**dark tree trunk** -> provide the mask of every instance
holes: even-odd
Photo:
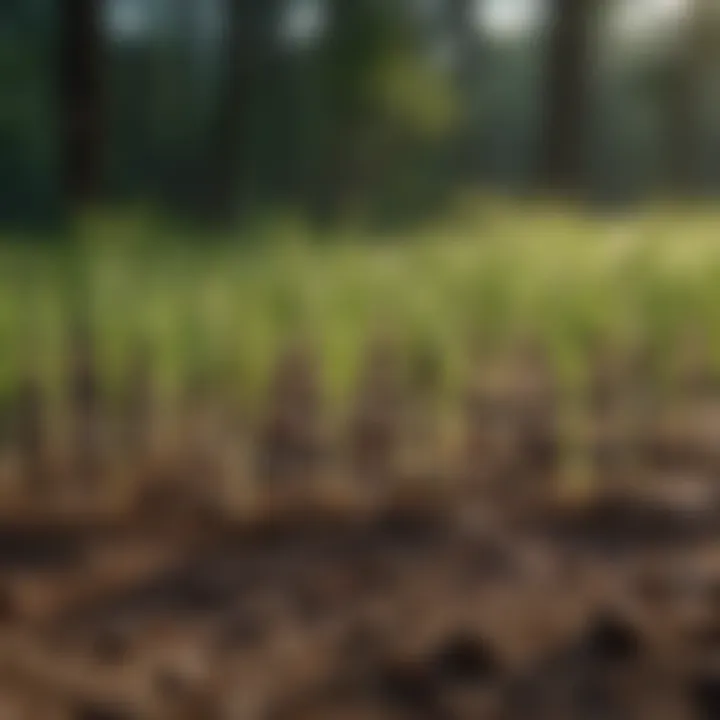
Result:
[[[668,168],[669,189],[676,197],[690,197],[697,188],[697,162],[696,143],[698,131],[696,80],[692,59],[688,57],[682,57],[673,72],[672,85],[669,95],[670,105],[668,116],[669,170]]]
[[[211,146],[208,210],[218,220],[228,221],[233,214],[236,189],[238,159],[238,136],[242,136],[242,126],[246,105],[245,98],[248,82],[247,70],[243,62],[244,31],[242,17],[242,0],[227,0],[226,5],[224,23],[223,51],[221,57],[219,95],[216,125],[214,136],[210,138]]]
[[[60,66],[60,109],[62,121],[62,174],[66,199],[72,209],[78,208],[98,200],[102,189],[103,160],[102,145],[103,140],[102,95],[102,39],[101,16],[102,3],[97,0],[63,0]]]
[[[720,58],[718,47],[720,23],[720,13],[714,3],[707,0],[695,0],[688,22],[680,42],[674,64],[670,90],[667,99],[667,120],[669,124],[668,152],[670,189],[674,195],[681,197],[692,197],[702,192],[703,178],[701,155],[704,137],[706,109],[704,105],[704,98],[713,85],[712,73]]]
[[[555,0],[549,37],[546,90],[543,100],[545,104],[544,123],[541,132],[541,181],[547,190],[569,193],[582,189],[585,181],[585,162],[586,134],[591,70],[590,33],[596,0]]]
[[[323,43],[322,64],[322,85],[325,132],[324,146],[317,179],[311,201],[314,217],[321,227],[331,226],[337,222],[351,203],[356,189],[353,182],[355,176],[354,167],[359,154],[357,140],[364,123],[364,107],[357,96],[367,56],[368,29],[375,11],[373,2],[366,0],[351,2],[344,0],[331,0],[327,5],[326,36]]]
[[[473,123],[475,122],[474,103],[478,74],[479,52],[479,37],[473,17],[476,3],[472,0],[445,0],[445,23],[453,48],[453,61],[454,81],[459,98],[462,115],[461,121],[453,151],[453,171],[459,181],[471,180],[477,169],[476,145],[473,135]]]
[[[222,43],[220,94],[214,136],[210,138],[211,148],[210,155],[209,210],[212,218],[222,223],[231,222],[242,213],[245,196],[244,175],[247,171],[249,136],[251,128],[251,113],[262,87],[264,66],[276,49],[275,45],[282,4],[279,0],[226,0],[224,24],[225,31]]]

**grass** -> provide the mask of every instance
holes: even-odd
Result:
[[[117,386],[134,348],[142,341],[152,352],[164,392],[173,393],[200,367],[224,379],[227,390],[250,401],[261,397],[280,349],[292,338],[307,338],[317,353],[329,396],[340,403],[352,392],[368,337],[379,331],[394,337],[414,373],[433,376],[449,399],[468,381],[473,352],[499,350],[529,334],[543,342],[569,390],[583,385],[588,356],[600,340],[622,348],[640,342],[650,347],[660,373],[670,372],[677,349],[695,336],[706,339],[715,371],[720,369],[720,214],[657,207],[623,220],[600,219],[546,205],[481,202],[457,210],[452,217],[404,237],[371,238],[347,228],[331,238],[315,237],[299,224],[282,219],[255,230],[247,237],[216,242],[201,238],[175,244],[172,231],[141,216],[95,218],[84,225],[76,248],[38,250],[14,243],[0,248],[0,392],[11,390],[27,363],[34,365],[52,394],[62,385],[65,333],[74,292],[85,291],[98,343],[101,371],[110,391]]]

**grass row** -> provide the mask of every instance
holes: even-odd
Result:
[[[52,394],[61,388],[67,329],[75,302],[89,310],[97,342],[101,372],[110,389],[116,387],[137,344],[149,347],[163,389],[172,393],[200,366],[223,378],[227,389],[249,398],[260,397],[282,346],[294,337],[307,338],[317,352],[329,396],[340,402],[353,388],[367,338],[379,331],[394,337],[413,371],[430,374],[449,397],[467,381],[473,352],[498,350],[529,334],[543,342],[568,388],[582,385],[590,355],[602,340],[620,348],[642,343],[650,349],[660,374],[670,371],[679,349],[702,337],[714,367],[720,372],[720,214],[659,207],[626,219],[603,219],[549,206],[478,202],[440,223],[404,236],[372,238],[350,229],[321,238],[285,218],[257,228],[245,238],[208,239],[198,236],[177,241],[176,233],[142,216],[93,218],[82,227],[76,246],[33,246],[7,242],[0,247],[0,391],[10,391],[25,368],[36,369]]]

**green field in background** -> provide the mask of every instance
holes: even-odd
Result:
[[[135,348],[149,347],[161,386],[170,393],[200,367],[222,378],[229,390],[249,397],[262,392],[280,348],[295,337],[307,337],[316,350],[329,396],[339,399],[352,390],[367,339],[378,331],[395,338],[411,368],[432,374],[449,393],[467,381],[469,360],[474,349],[497,350],[529,334],[546,344],[562,378],[571,385],[582,382],[587,356],[602,339],[621,347],[640,341],[650,347],[662,372],[670,367],[679,347],[695,338],[706,337],[714,365],[720,370],[720,212],[656,208],[623,218],[601,218],[554,207],[492,201],[459,208],[452,217],[404,235],[379,237],[348,229],[323,238],[287,218],[267,222],[235,238],[185,237],[141,215],[97,217],[84,223],[75,247],[7,242],[0,245],[0,387],[10,391],[25,368],[37,370],[51,391],[62,383],[70,315],[77,303],[89,309],[100,359],[99,368],[110,389],[116,387]]]

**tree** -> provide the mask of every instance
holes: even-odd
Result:
[[[545,107],[541,132],[541,182],[550,191],[571,192],[582,187],[584,183],[587,114],[590,95],[590,72],[592,68],[592,59],[590,49],[590,30],[598,0],[554,0],[551,14],[546,78]]]
[[[326,221],[348,214],[391,216],[406,212],[399,207],[411,205],[418,188],[428,178],[427,157],[434,145],[445,139],[454,120],[455,96],[446,80],[430,61],[415,5],[403,0],[332,0],[328,10],[327,31],[322,46],[323,90],[327,126],[323,168],[324,176],[318,184],[316,207],[318,219]]]
[[[232,221],[242,209],[243,171],[248,165],[248,153],[253,114],[262,91],[263,73],[269,60],[276,52],[283,7],[283,0],[225,0],[225,8],[223,48],[220,65],[219,99],[214,133],[210,139],[209,158],[208,208],[212,217],[221,222]]]
[[[444,0],[445,10],[445,23],[453,54],[453,79],[458,98],[458,103],[461,116],[456,132],[456,140],[454,144],[453,171],[459,181],[470,179],[477,169],[475,165],[477,137],[475,126],[478,120],[473,103],[474,99],[477,95],[477,85],[479,77],[479,36],[474,22],[475,0]]]
[[[101,8],[103,4],[95,0],[64,0],[61,18],[60,106],[62,122],[61,136],[63,162],[62,171],[65,193],[70,208],[77,208],[100,199],[103,181],[103,82]]]
[[[56,132],[57,85],[56,78],[48,76],[48,69],[57,65],[57,24],[50,6],[56,4],[41,0],[4,0],[0,14],[0,156],[0,223],[15,227],[52,229],[59,218],[61,199],[58,194],[59,185],[57,176],[58,140]]]
[[[669,78],[670,82],[666,98],[666,118],[669,124],[668,141],[669,179],[672,192],[679,196],[692,196],[702,191],[703,173],[701,155],[707,110],[704,99],[712,94],[712,88],[717,82],[717,66],[720,59],[720,6],[713,0],[694,0],[687,21],[683,26]]]

